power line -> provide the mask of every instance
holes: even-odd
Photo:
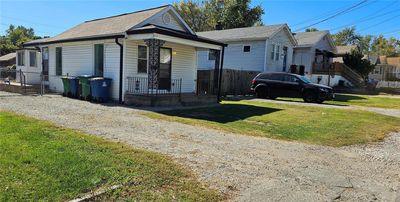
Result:
[[[315,21],[319,19],[323,18],[336,13],[339,11],[348,7],[348,5],[341,7],[337,9],[330,11],[327,12],[323,14],[303,21],[293,25],[291,26],[295,26],[299,25],[304,24]]]
[[[360,23],[372,20],[395,12],[399,12],[399,10],[398,9],[392,10],[388,12],[384,13],[380,15],[378,14],[380,13],[394,4],[398,2],[398,1],[399,0],[395,1],[383,8],[378,11],[374,14],[373,15],[358,19],[359,20],[354,21],[351,23],[337,27],[336,27],[330,30],[336,30],[351,26],[353,26],[357,23]]]
[[[339,12],[324,19],[312,24],[308,26],[303,27],[299,29],[295,30],[295,32],[308,28],[321,23],[329,20],[344,14],[352,11],[353,10],[354,10],[361,5],[367,2],[368,2],[368,0],[364,0],[346,9]]]
[[[370,29],[376,27],[380,25],[391,21],[396,19],[396,18],[400,17],[400,15],[395,15],[397,16],[392,16],[389,18],[387,18],[373,25],[371,25],[363,29],[362,29],[358,31],[362,31]]]

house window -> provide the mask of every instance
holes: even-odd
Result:
[[[147,47],[145,46],[139,46],[138,49],[138,73],[147,73],[148,64],[147,55]]]
[[[271,60],[274,60],[275,54],[275,44],[272,44],[271,51]]]
[[[37,67],[37,61],[36,52],[34,51],[29,51],[29,56],[30,60],[29,61],[30,67]]]
[[[102,44],[95,44],[94,49],[95,47],[95,55],[94,59],[95,69],[95,76],[99,76],[103,77],[104,67],[104,45]]]
[[[276,53],[275,58],[275,60],[279,61],[277,60],[279,60],[280,52],[280,47],[278,44],[276,47],[275,55]]]
[[[62,75],[62,48],[60,47],[56,47],[56,59],[55,57],[56,65],[56,75],[58,76]]]
[[[25,60],[25,56],[24,51],[18,51],[17,54],[18,60],[17,64],[19,65],[17,66],[24,66]]]
[[[217,51],[215,50],[209,50],[208,59],[209,60],[216,60],[217,58]]]
[[[243,52],[250,52],[251,47],[247,45],[248,46],[244,46],[243,48]]]

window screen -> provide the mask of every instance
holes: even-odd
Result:
[[[56,63],[56,75],[58,76],[62,75],[62,48],[60,47],[56,47],[56,61],[55,59]]]
[[[138,49],[138,73],[147,73],[147,68],[148,64],[147,59],[147,47],[145,46],[139,46]]]
[[[95,56],[94,60],[95,64],[95,76],[98,76],[103,77],[104,69],[104,45],[102,44],[95,44]]]

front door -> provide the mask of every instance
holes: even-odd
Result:
[[[49,51],[48,47],[43,47],[42,50],[42,70],[43,76],[44,81],[48,81],[49,80],[48,76],[49,78]]]
[[[172,49],[168,48],[160,48],[160,64],[158,78],[158,88],[164,90],[168,90],[168,92],[171,88],[171,75],[172,55]]]
[[[287,60],[288,47],[283,47],[283,57],[284,55],[283,62],[283,72],[286,72]]]

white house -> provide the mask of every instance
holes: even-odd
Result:
[[[54,37],[31,41],[24,44],[22,50],[17,51],[17,69],[27,74],[34,72],[42,73],[51,91],[63,92],[61,76],[70,75],[70,76],[89,75],[104,76],[112,79],[111,93],[113,99],[123,102],[128,95],[171,94],[196,93],[197,51],[206,49],[223,50],[224,44],[220,42],[197,36],[178,14],[172,6],[168,5],[155,8],[87,21],[80,24]],[[32,73],[27,80],[34,83],[40,80],[39,74]]]
[[[340,83],[351,86],[359,81],[356,73],[342,64],[337,64],[333,63],[336,56],[337,58],[337,49],[329,32],[330,31],[317,31],[313,32],[301,32],[293,34],[299,44],[294,49],[293,65],[296,65],[300,74],[303,74],[313,82],[331,86],[336,86]]]
[[[250,71],[266,72],[287,71],[292,61],[293,54],[293,49],[296,45],[296,41],[289,28],[286,24],[279,24],[277,25],[263,26],[210,31],[196,33],[200,36],[223,42],[228,45],[225,49],[223,69],[245,70]],[[215,54],[211,51],[198,51],[198,68],[205,70],[214,68],[215,60]]]

